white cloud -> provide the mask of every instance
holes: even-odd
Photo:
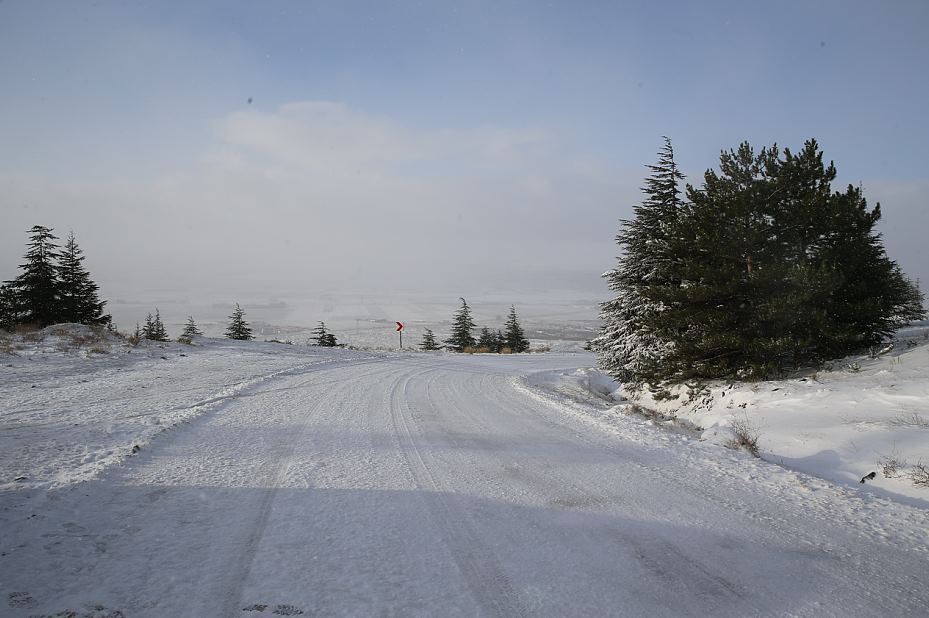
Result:
[[[336,103],[313,101],[287,104],[274,111],[247,110],[230,114],[215,123],[215,141],[204,146],[200,166],[133,185],[116,179],[93,186],[64,185],[51,179],[19,177],[1,200],[14,214],[2,236],[4,269],[18,263],[26,237],[21,232],[37,222],[64,230],[72,226],[95,271],[117,286],[135,286],[136,290],[177,288],[193,294],[236,285],[246,289],[312,292],[319,285],[353,288],[404,286],[415,289],[478,292],[484,287],[520,288],[573,285],[600,289],[599,274],[611,265],[616,223],[637,197],[639,170],[622,177],[603,164],[567,154],[563,138],[536,128],[489,127],[419,130]],[[17,202],[42,203],[31,211],[14,208]]]
[[[502,167],[508,170],[539,160],[548,153],[555,137],[539,129],[514,129],[489,127],[419,131],[400,126],[389,119],[359,112],[339,103],[319,101],[285,104],[274,112],[244,111],[231,114],[217,124],[217,134],[224,144],[243,148],[246,152],[266,157],[273,163],[295,166],[306,172],[349,174],[361,172],[371,173],[385,170],[408,169],[409,164],[431,164],[454,163],[456,173]]]
[[[53,226],[63,235],[72,227],[88,256],[88,264],[110,296],[170,290],[193,296],[260,296],[271,291],[311,295],[322,288],[362,289],[393,288],[472,294],[491,288],[513,290],[572,285],[606,296],[598,275],[612,266],[618,220],[630,215],[645,169],[617,170],[602,160],[567,154],[566,137],[532,127],[420,130],[337,103],[312,101],[289,104],[272,111],[246,110],[217,120],[213,142],[203,145],[200,165],[136,183],[120,178],[82,184],[34,176],[0,175],[0,203],[5,221],[0,233],[0,278],[13,277],[21,260],[28,228],[37,223]],[[922,230],[929,224],[923,198],[929,188],[925,182],[865,182],[865,192],[871,202],[882,201],[885,216],[881,226],[888,252],[912,276],[929,282]]]

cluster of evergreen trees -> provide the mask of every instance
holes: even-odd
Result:
[[[835,165],[825,165],[816,140],[809,140],[797,154],[774,145],[757,152],[747,143],[720,155],[720,171],[707,170],[702,187],[686,186],[686,199],[681,196],[682,175],[675,164],[671,142],[667,138],[643,190],[646,199],[634,209],[634,219],[624,222],[616,239],[623,251],[615,268],[604,275],[616,296],[602,305],[603,330],[593,342],[603,368],[622,382],[656,384],[710,378],[761,378],[838,357],[879,342],[902,325],[925,316],[920,292],[887,256],[875,227],[881,215],[879,204],[870,210],[860,188],[849,186],[843,191],[832,191]]]
[[[133,336],[136,341],[145,339],[162,342],[166,342],[170,340],[165,327],[160,317],[160,311],[156,308],[154,317],[150,312],[147,316],[144,324],[141,328],[137,322],[135,332]]]
[[[29,231],[30,239],[21,274],[13,280],[5,282],[0,287],[0,328],[9,329],[20,324],[42,327],[57,323],[77,323],[93,325],[109,325],[112,318],[103,312],[106,301],[100,301],[98,297],[99,286],[93,282],[83,265],[84,255],[76,242],[73,233],[69,233],[64,248],[58,247],[52,228],[36,225]]]
[[[478,340],[472,334],[476,326],[472,316],[471,311],[464,298],[460,298],[461,306],[453,318],[452,333],[444,342],[448,350],[456,352],[463,352],[479,350],[497,353],[506,352],[520,353],[529,350],[529,342],[525,337],[516,315],[515,306],[511,306],[504,330],[492,330],[487,327],[482,327]],[[439,349],[431,330],[427,328],[420,347],[424,350],[435,350]]]
[[[170,341],[167,331],[160,317],[160,311],[156,308],[154,316],[149,312],[143,326],[137,324],[133,338],[137,341],[144,339],[162,342]],[[235,340],[249,340],[253,339],[252,329],[244,317],[244,310],[236,303],[234,311],[229,318],[230,322],[225,333],[227,338]],[[178,338],[178,342],[191,343],[194,337],[202,336],[203,333],[192,316],[189,316],[181,334]]]

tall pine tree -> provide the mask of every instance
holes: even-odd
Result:
[[[600,366],[611,375],[624,382],[640,382],[646,379],[666,352],[669,344],[656,335],[650,323],[664,309],[661,302],[650,298],[649,290],[680,286],[680,278],[674,273],[675,253],[683,243],[679,221],[683,214],[680,185],[684,177],[677,168],[670,139],[664,136],[664,145],[658,154],[658,163],[647,166],[651,173],[645,181],[643,202],[633,208],[634,219],[623,221],[616,240],[622,251],[615,268],[603,274],[615,297],[601,305],[602,330],[590,344],[598,354]]]
[[[464,352],[466,349],[475,347],[475,340],[472,334],[475,324],[471,314],[471,311],[464,298],[460,298],[461,302],[461,306],[453,318],[452,332],[449,338],[444,341],[449,349],[456,352]]]
[[[37,225],[30,229],[30,240],[25,258],[26,263],[21,265],[23,271],[15,280],[6,283],[9,287],[7,294],[12,301],[13,308],[11,312],[16,318],[18,322],[42,327],[59,322],[61,287],[56,263],[59,256],[58,249],[54,242],[58,238],[52,234],[52,229]]]
[[[98,297],[99,287],[91,279],[89,274],[84,268],[82,263],[84,259],[83,252],[76,243],[73,232],[70,232],[63,250],[60,254],[58,269],[58,275],[60,283],[59,321],[86,324],[107,324],[111,318],[102,311],[106,301],[100,301]]]
[[[237,302],[235,308],[230,318],[230,322],[225,334],[227,338],[235,340],[251,340],[253,337],[251,328],[244,318],[244,312]]]
[[[645,213],[640,213],[621,236],[628,250],[610,283],[618,282],[625,299],[635,298],[637,303],[617,303],[627,314],[617,311],[604,316],[607,326],[596,342],[604,366],[621,381],[651,383],[712,378],[759,378],[835,358],[876,343],[900,325],[923,315],[921,295],[886,255],[875,226],[880,217],[879,206],[869,210],[860,190],[850,186],[841,193],[830,188],[836,174],[833,164],[825,165],[818,144],[810,139],[797,154],[773,146],[756,153],[747,142],[721,155],[719,172],[707,170],[702,188],[687,187],[688,202],[677,204],[676,216],[643,226],[638,251],[630,236]],[[648,264],[648,252],[659,257],[638,281],[628,275],[635,263]],[[635,357],[635,342],[653,343],[646,358]],[[605,313],[617,305],[604,304]]]

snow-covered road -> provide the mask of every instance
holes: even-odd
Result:
[[[585,365],[587,357],[548,355],[511,357],[428,355],[369,356],[357,354],[283,373],[170,432],[96,480],[51,490],[12,490],[1,492],[0,616],[192,616],[356,615],[505,616],[685,615],[926,616],[929,611],[929,515],[923,510],[875,499],[738,454],[638,425],[616,435],[532,391],[521,377],[536,371]]]

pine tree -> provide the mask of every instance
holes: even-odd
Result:
[[[904,323],[924,315],[921,295],[886,255],[875,226],[881,215],[879,205],[870,211],[859,189],[850,186],[842,193],[830,188],[836,174],[833,164],[825,165],[816,141],[810,139],[797,154],[773,146],[756,153],[747,142],[721,155],[719,172],[707,170],[702,188],[687,187],[688,201],[664,211],[675,215],[638,227],[645,212],[637,212],[636,221],[626,224],[619,238],[627,250],[618,268],[607,276],[621,294],[604,306],[605,329],[594,343],[606,368],[621,381],[657,383],[712,378],[761,378],[844,355],[880,341]],[[636,268],[651,264],[643,274]]]
[[[227,338],[235,340],[250,340],[253,338],[252,331],[244,318],[244,312],[237,302],[235,308],[230,318],[230,322],[225,334]]]
[[[312,332],[314,342],[314,345],[319,346],[325,347],[329,334],[324,322],[320,321],[317,326]]]
[[[160,312],[156,307],[154,318],[150,312],[146,317],[145,324],[142,328],[141,333],[142,337],[149,340],[161,342],[165,342],[170,341],[163,323],[160,317]]]
[[[525,338],[523,330],[519,324],[515,309],[512,305],[505,325],[504,339],[503,344],[507,347],[514,353],[521,353],[527,351],[530,346],[529,341]]]
[[[440,346],[436,343],[433,331],[427,328],[426,328],[424,332],[422,342],[419,349],[426,351],[435,351],[440,349]]]
[[[456,352],[464,352],[466,348],[473,348],[475,345],[475,340],[472,334],[475,324],[471,315],[471,311],[464,298],[460,298],[461,302],[461,306],[453,318],[452,333],[450,337],[444,341],[449,349]]]
[[[196,324],[192,316],[189,316],[179,340],[183,340],[190,342],[195,337],[204,335]]]
[[[107,324],[112,317],[103,313],[103,308],[106,302],[98,299],[99,286],[90,279],[90,275],[84,268],[82,263],[84,259],[83,252],[76,243],[73,232],[69,232],[64,250],[60,253],[58,269],[58,275],[60,283],[60,317],[61,321],[85,324]]]
[[[52,233],[52,229],[37,225],[30,229],[30,239],[29,248],[25,256],[26,263],[20,266],[24,271],[15,279],[7,283],[7,302],[11,302],[12,310],[8,313],[14,316],[18,323],[32,324],[40,327],[60,322],[60,283],[56,261],[59,255],[58,248],[53,241],[57,239]]]
[[[154,321],[153,317],[150,312],[146,317],[144,324],[141,329],[141,334],[142,338],[151,340],[153,337],[154,325]],[[137,331],[138,329],[138,323],[137,325]]]
[[[160,342],[165,342],[170,341],[165,327],[160,317],[160,312],[156,307],[156,311],[154,324],[153,339]]]
[[[335,347],[339,346],[336,336],[327,330],[324,322],[320,321],[317,327],[312,332],[315,345],[323,347]]]
[[[477,343],[478,347],[487,351],[496,353],[500,351],[499,345],[499,341],[497,338],[496,333],[491,331],[488,327],[482,327]]]
[[[643,191],[645,198],[641,204],[634,207],[634,219],[623,221],[616,240],[622,250],[615,269],[603,274],[615,297],[601,305],[602,328],[600,334],[591,341],[591,347],[598,353],[600,367],[622,382],[639,382],[647,378],[665,352],[668,343],[658,338],[648,323],[663,311],[662,303],[649,298],[657,289],[680,286],[680,279],[674,275],[675,253],[682,245],[680,220],[683,214],[683,203],[680,197],[680,183],[684,178],[677,168],[670,139],[666,137],[657,163],[646,167],[652,172],[646,179]]]

